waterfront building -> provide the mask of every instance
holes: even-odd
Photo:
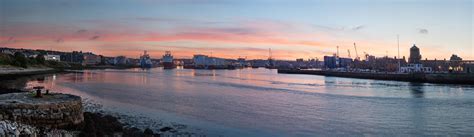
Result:
[[[193,60],[195,69],[196,68],[201,68],[218,67],[222,67],[227,65],[228,64],[226,60],[227,59],[212,57],[210,57],[206,55],[194,55]]]
[[[352,58],[338,58],[339,60],[339,64],[338,64],[340,68],[346,68],[350,67],[350,66],[353,62]]]
[[[463,65],[463,69],[464,73],[474,73],[474,63],[467,63]]]
[[[56,62],[62,61],[60,59],[60,55],[53,55],[47,54],[49,55],[44,55],[45,60],[54,61],[58,61]]]
[[[251,60],[250,63],[253,68],[264,67],[266,66],[267,60],[258,59],[256,60]]]
[[[424,67],[421,60],[422,56],[421,56],[419,48],[414,44],[410,49],[410,54],[408,63],[410,63],[407,66],[403,67],[400,68],[400,72],[405,73],[432,73],[433,71],[432,67]],[[428,59],[424,60],[427,61],[427,60]]]
[[[84,59],[82,63],[82,65],[96,65],[100,63],[101,63],[101,57],[97,55],[95,55],[91,53],[86,53],[83,55]]]
[[[10,55],[14,55],[15,51],[5,48],[2,48],[1,50],[0,48],[1,52],[1,53]]]
[[[337,60],[336,56],[324,56],[324,64],[325,68],[327,68],[332,69],[337,67],[337,63],[336,60]]]
[[[113,63],[115,65],[126,65],[130,63],[129,59],[124,56],[118,56],[114,58]]]
[[[401,72],[406,73],[431,73],[433,72],[431,67],[423,67],[423,64],[407,64],[409,65],[405,67],[401,67],[400,70]]]
[[[67,53],[60,55],[60,60],[63,61],[71,63],[75,63],[82,64],[84,60],[84,53],[83,55],[82,51],[74,51],[70,53]]]
[[[418,47],[414,44],[410,49],[410,54],[408,63],[413,64],[420,64],[420,61],[422,57],[420,53],[420,51]]]

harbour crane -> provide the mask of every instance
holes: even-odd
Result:
[[[347,53],[348,51],[348,57],[351,58],[350,50],[348,48]]]
[[[359,60],[361,59],[359,58],[356,46],[356,43],[354,43],[354,47],[356,54],[356,58],[354,59]]]

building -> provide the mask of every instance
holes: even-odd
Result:
[[[91,53],[86,53],[83,55],[84,59],[82,63],[82,65],[96,65],[100,63],[101,63],[101,57],[97,55],[95,55]]]
[[[325,68],[327,68],[332,69],[337,67],[337,63],[336,60],[337,60],[336,56],[324,56],[324,64]]]
[[[14,55],[15,51],[11,50],[12,49],[3,48],[1,50],[0,48],[1,52],[1,53],[10,55]]]
[[[421,56],[419,48],[414,44],[413,47],[410,48],[410,55],[408,63],[409,63],[407,66],[403,67],[400,68],[400,72],[405,73],[431,73],[433,72],[432,67],[424,67],[421,61]]]
[[[339,62],[338,60],[339,64],[337,65],[341,68],[345,68],[350,67],[353,62],[352,58],[338,58]]]
[[[206,55],[194,55],[193,59],[194,65],[194,66],[200,68],[198,67],[203,67],[205,68],[209,66],[218,67],[219,67],[223,66],[228,65],[226,60],[222,58],[209,57]]]
[[[410,64],[418,64],[422,63],[420,61],[422,57],[420,53],[420,51],[418,47],[417,48],[415,44],[414,43],[413,47],[410,48],[410,54],[408,62]]]
[[[113,63],[115,65],[125,65],[129,64],[130,60],[129,62],[129,59],[124,56],[118,56],[114,58]]]
[[[60,55],[53,55],[47,54],[49,55],[44,55],[45,60],[53,61],[57,61],[57,62],[61,61],[60,58],[61,58]]]
[[[70,53],[66,53],[61,55],[61,59],[60,60],[65,62],[74,63],[82,64],[84,60],[84,53],[83,55],[82,51],[74,51]]]
[[[431,67],[423,67],[423,65],[421,64],[407,64],[409,65],[405,67],[401,67],[400,70],[401,72],[406,73],[431,73],[433,72]]]
[[[474,73],[474,63],[467,63],[463,65],[463,69],[464,73]]]

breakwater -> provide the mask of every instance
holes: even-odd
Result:
[[[308,74],[312,75],[333,76],[337,77],[358,78],[365,79],[388,80],[401,81],[416,82],[435,83],[458,84],[467,84],[474,85],[474,74],[464,73],[383,73],[377,72],[379,73],[367,72],[340,72],[334,71],[312,70],[293,70],[279,69],[277,73],[288,74]]]

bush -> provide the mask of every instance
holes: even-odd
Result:
[[[0,53],[0,65],[11,65],[12,63],[12,57],[10,55],[6,54],[4,54]]]
[[[41,55],[36,56],[35,61],[36,59],[36,63],[43,65],[45,64],[45,59],[43,54],[39,54]]]
[[[27,68],[28,64],[28,60],[25,56],[25,55],[19,52],[17,52],[14,54],[14,58],[15,60],[13,61],[13,65],[16,66],[20,67]]]

